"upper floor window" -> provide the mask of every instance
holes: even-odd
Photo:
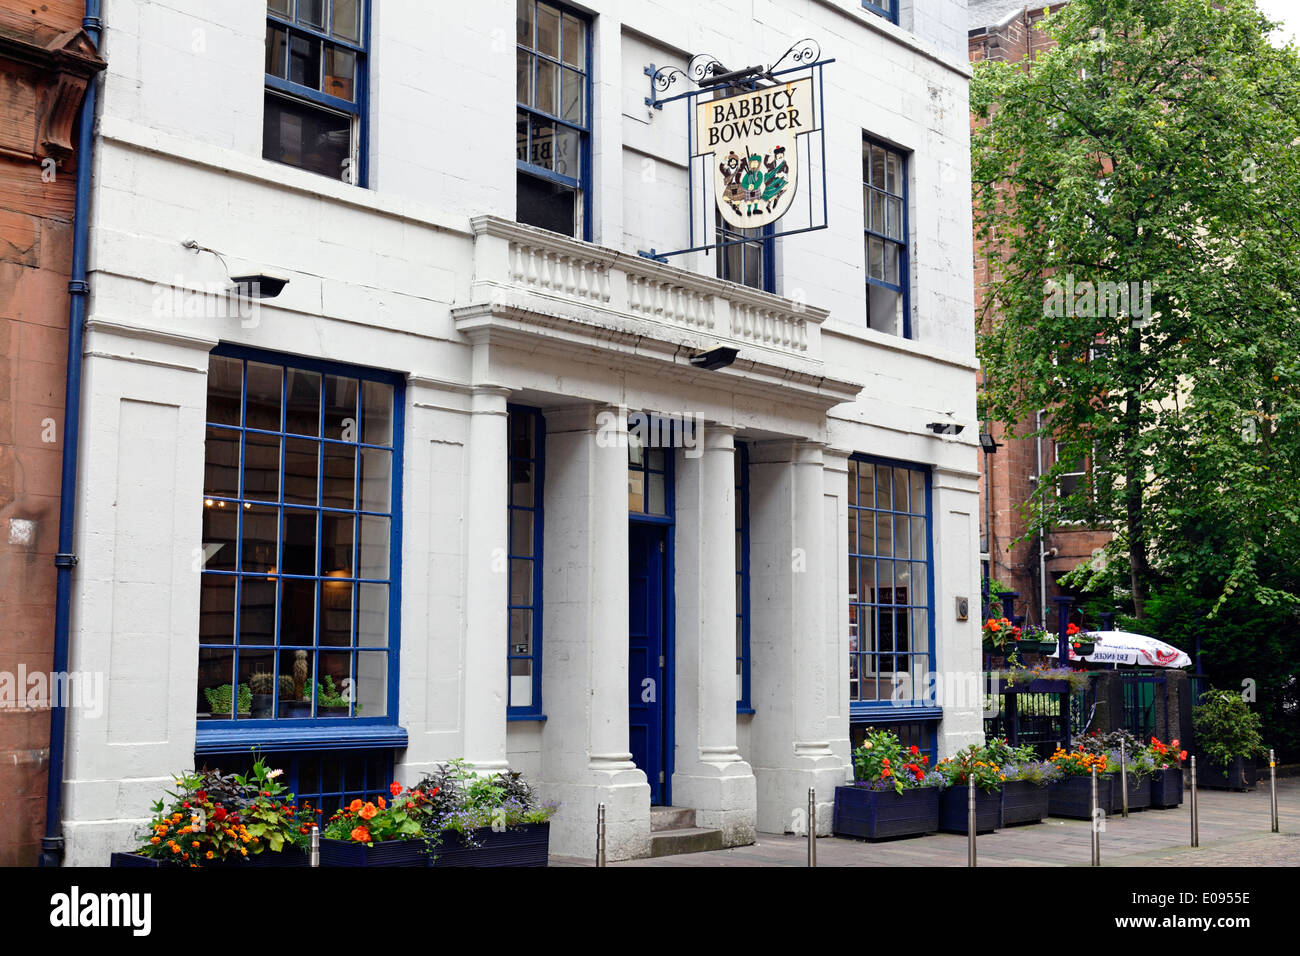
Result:
[[[590,239],[590,115],[591,105],[589,20],[562,5],[532,0],[517,0],[517,220],[577,238]]]
[[[343,718],[393,724],[399,643],[398,610],[402,379],[379,372],[222,346],[213,353],[209,365],[202,532],[197,711],[201,720],[226,721]]]
[[[864,9],[883,17],[893,23],[898,24],[899,0],[863,0],[862,4]]]
[[[868,328],[911,338],[908,278],[906,163],[903,153],[863,136],[863,176],[867,319]]]
[[[767,292],[775,292],[774,251],[775,240],[771,236],[774,227],[768,226],[752,229],[739,229],[728,224],[715,209],[715,232],[717,247],[716,274],[718,278],[731,281]]]
[[[855,456],[849,460],[848,495],[849,635],[849,671],[850,701],[916,701],[928,698],[927,673],[933,670],[933,634],[930,547],[930,476],[924,467]]]
[[[542,494],[544,434],[544,419],[538,409],[510,405],[509,410],[509,468],[508,539],[509,543],[508,652],[509,686],[508,714],[513,717],[541,715],[541,589],[543,517]]]
[[[263,157],[347,182],[366,186],[365,125],[365,92],[367,84],[367,0],[267,0],[267,12]]]

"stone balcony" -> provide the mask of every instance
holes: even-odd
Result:
[[[550,339],[553,343],[685,364],[692,353],[720,345],[739,349],[737,360],[727,373],[744,375],[750,383],[816,393],[827,406],[854,398],[862,384],[826,379],[822,361],[820,333],[826,310],[619,251],[495,217],[477,217],[471,223],[475,239],[474,272],[469,303],[452,309],[458,330],[469,335],[487,330],[497,341]]]

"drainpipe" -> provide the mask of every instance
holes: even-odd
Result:
[[[68,671],[72,570],[77,562],[73,550],[84,324],[88,294],[87,275],[88,220],[92,166],[92,152],[96,99],[97,77],[88,80],[80,112],[75,192],[73,253],[69,292],[70,296],[58,545],[55,561],[57,575],[53,672],[59,675]],[[41,840],[40,866],[60,867],[65,850],[61,826],[61,802],[66,736],[66,701],[51,699],[51,711],[45,836]],[[82,27],[97,48],[102,32],[101,0],[86,0]]]

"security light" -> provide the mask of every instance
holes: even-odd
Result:
[[[231,280],[234,284],[232,291],[245,298],[268,299],[277,297],[290,280],[285,278],[264,274],[241,276],[232,276]]]
[[[980,432],[979,439],[980,445],[983,451],[987,454],[993,454],[1000,445],[996,442],[991,434],[987,432]]]
[[[965,425],[952,422],[932,422],[925,426],[937,435],[956,435],[961,433],[964,429]]]
[[[719,345],[690,357],[690,363],[695,366],[707,370],[714,370],[726,367],[732,364],[738,355],[738,349]]]

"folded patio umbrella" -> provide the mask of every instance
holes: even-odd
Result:
[[[1094,653],[1080,658],[1071,647],[1069,655],[1071,661],[1163,667],[1187,667],[1193,664],[1188,654],[1172,645],[1148,636],[1113,630],[1081,633],[1076,639],[1095,641]],[[1047,656],[1055,657],[1058,651],[1054,650]]]

